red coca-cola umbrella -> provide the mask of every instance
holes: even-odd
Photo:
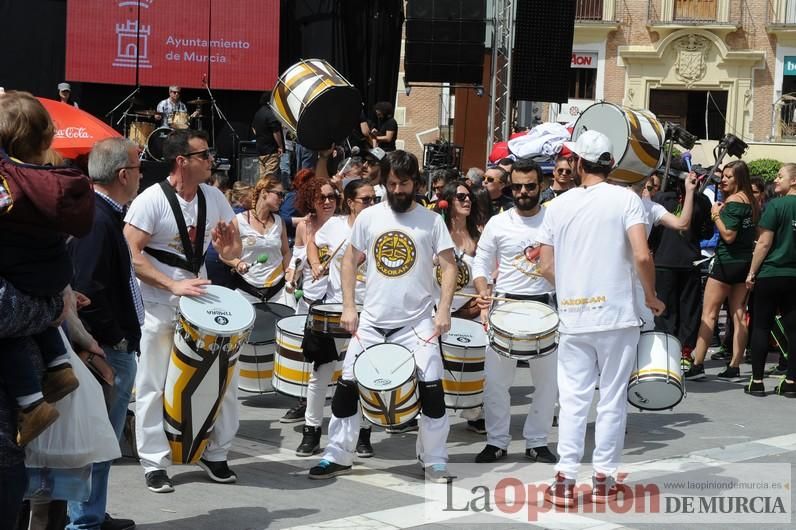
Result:
[[[40,97],[38,98],[50,115],[55,125],[56,130],[54,139],[51,147],[65,158],[73,159],[80,155],[89,153],[97,141],[108,138],[122,136],[116,130],[92,115],[73,106],[56,101]]]

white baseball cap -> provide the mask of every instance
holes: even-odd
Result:
[[[565,142],[564,145],[571,151],[580,157],[590,162],[605,166],[611,167],[614,165],[613,154],[613,147],[609,138],[605,135],[595,130],[588,130],[579,135],[576,142]]]
[[[69,83],[67,83],[63,82],[58,84],[58,91],[71,91],[71,87]]]

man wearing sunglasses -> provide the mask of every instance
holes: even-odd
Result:
[[[573,171],[568,157],[560,155],[556,158],[555,167],[553,173],[553,184],[541,193],[540,203],[543,204],[557,197],[575,186],[573,175]]]
[[[180,100],[181,90],[180,86],[169,86],[169,97],[159,102],[156,109],[155,119],[162,120],[161,126],[166,127],[170,126],[170,122],[175,114],[179,112],[183,112],[187,114],[187,106]],[[197,109],[189,118],[194,118],[198,116],[199,112]]]
[[[539,165],[531,160],[519,159],[513,165],[509,183],[514,200],[514,207],[491,218],[487,223],[479,240],[473,267],[474,285],[480,296],[478,303],[482,310],[481,319],[486,323],[491,305],[489,283],[497,271],[496,295],[500,297],[540,302],[553,305],[553,286],[539,274],[539,250],[538,234],[546,212],[540,205],[540,182],[542,171]],[[484,405],[487,445],[475,458],[476,463],[491,463],[505,458],[511,440],[510,429],[511,413],[510,392],[517,366],[517,360],[499,355],[492,347],[486,346]],[[557,459],[547,446],[547,440],[552,424],[556,395],[556,373],[557,357],[555,353],[533,359],[529,363],[535,389],[532,403],[528,410],[523,431],[526,447],[525,456],[533,462],[555,463]]]
[[[172,132],[164,142],[164,157],[171,170],[167,179],[144,190],[132,203],[126,215],[124,233],[129,244],[145,307],[144,323],[141,330],[140,354],[136,383],[136,442],[148,489],[156,493],[173,492],[173,486],[166,470],[170,462],[171,451],[163,426],[163,398],[179,297],[203,295],[207,284],[204,262],[205,254],[211,241],[223,260],[230,261],[240,257],[242,248],[235,214],[223,194],[217,189],[205,183],[210,177],[214,152],[208,148],[207,135],[201,131],[186,129]],[[221,403],[219,414],[209,438],[209,442],[198,464],[214,482],[234,483],[237,478],[227,465],[227,454],[238,428],[237,375],[236,370]]]
[[[495,166],[486,170],[484,176],[483,187],[487,190],[491,204],[492,211],[490,217],[507,210],[514,206],[512,199],[503,192],[507,184],[509,174],[506,170],[499,166]]]
[[[574,486],[583,454],[587,421],[596,385],[600,388],[595,426],[595,447],[592,458],[594,472],[591,502],[603,503],[613,500],[617,492],[615,477],[624,446],[628,381],[635,359],[641,324],[634,294],[635,282],[640,280],[643,287],[645,305],[658,316],[665,306],[655,295],[655,273],[646,238],[646,215],[640,198],[631,190],[609,184],[606,180],[614,165],[612,144],[606,135],[594,130],[581,133],[577,141],[564,144],[578,157],[573,166],[580,177],[580,186],[551,202],[547,209],[540,232],[542,273],[556,288],[560,320],[557,375],[560,407],[558,452],[560,457],[554,482],[545,493],[546,500],[558,506],[571,507],[578,503]]]

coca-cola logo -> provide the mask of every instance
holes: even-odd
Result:
[[[67,128],[57,130],[55,136],[57,138],[66,138],[70,139],[79,138],[87,139],[92,138],[85,127],[65,127]]]

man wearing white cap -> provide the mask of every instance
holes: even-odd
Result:
[[[59,101],[65,104],[74,106],[75,108],[79,108],[78,102],[71,100],[71,87],[69,83],[63,82],[58,84]]]
[[[598,131],[585,131],[576,141],[564,144],[575,154],[574,168],[581,184],[549,204],[539,235],[542,273],[555,286],[558,296],[560,342],[558,350],[559,423],[558,462],[554,482],[546,491],[546,499],[559,506],[571,507],[577,504],[574,486],[583,452],[588,415],[596,385],[600,393],[595,424],[595,447],[592,457],[594,471],[591,502],[608,502],[616,496],[615,476],[624,446],[628,382],[635,358],[641,323],[634,299],[634,269],[643,286],[644,303],[656,316],[664,310],[664,304],[656,298],[654,287],[654,265],[647,245],[645,228],[646,218],[640,198],[628,189],[608,184],[606,180],[614,165],[612,142]],[[557,284],[555,278],[566,278]]]

